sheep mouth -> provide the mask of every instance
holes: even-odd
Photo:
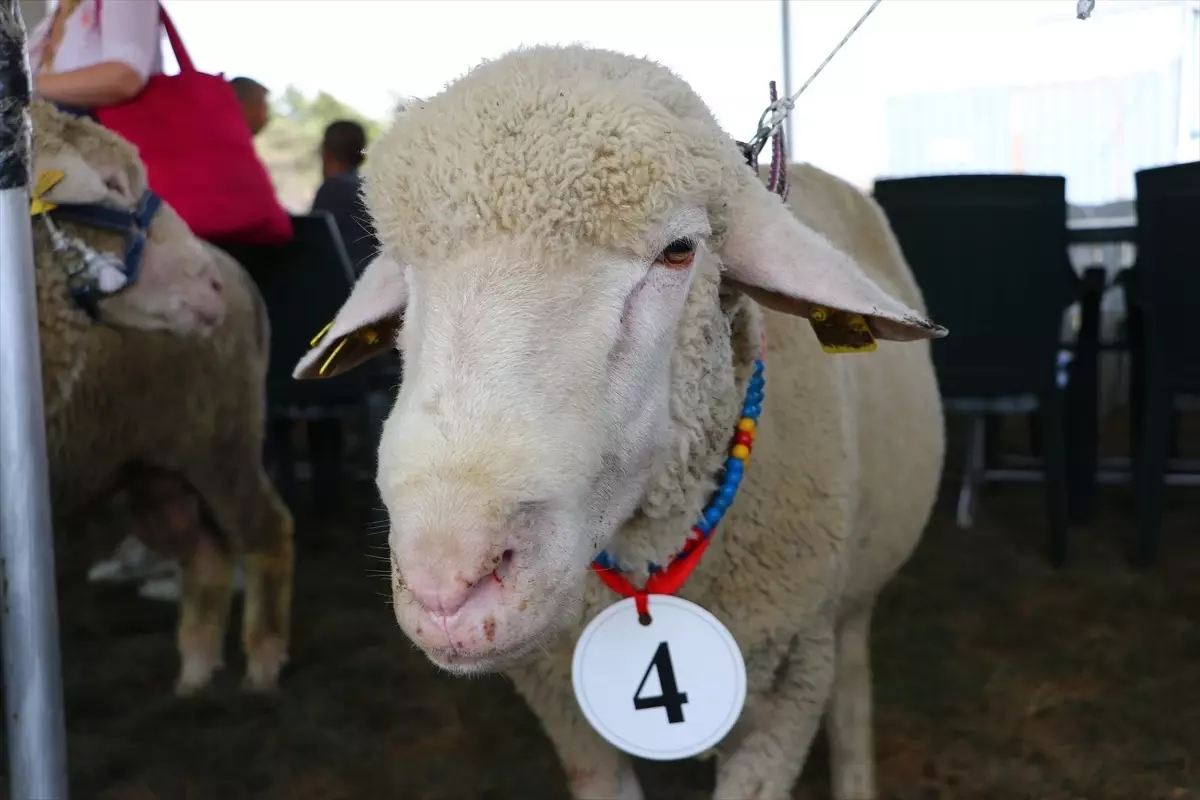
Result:
[[[491,674],[527,663],[543,648],[537,638],[505,648],[497,648],[479,652],[471,652],[451,647],[447,648],[422,648],[429,660],[436,666],[445,671],[460,677]]]

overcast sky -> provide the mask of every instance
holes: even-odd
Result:
[[[421,96],[434,93],[484,57],[495,57],[520,44],[581,42],[654,58],[677,71],[701,93],[727,131],[740,138],[750,135],[766,102],[767,80],[782,80],[780,0],[223,0],[165,0],[199,69],[248,75],[278,90],[290,83],[310,92],[322,88],[366,113],[381,116],[389,110],[396,95]],[[1026,85],[1161,69],[1180,55],[1185,33],[1180,3],[1151,0],[1097,0],[1091,20],[1075,20],[1075,0],[885,0],[804,95],[795,110],[796,155],[865,185],[885,166],[884,99],[905,92],[988,85]],[[793,89],[797,88],[870,5],[869,0],[792,0]]]

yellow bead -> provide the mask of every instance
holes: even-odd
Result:
[[[742,444],[736,444],[731,450],[731,456],[740,460],[744,460],[748,458],[751,450],[746,446]]]
[[[737,424],[737,430],[748,433],[754,433],[756,428],[756,424],[754,420],[747,417],[742,417]]]

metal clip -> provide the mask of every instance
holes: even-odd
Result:
[[[72,256],[75,263],[67,267],[68,282],[74,286],[83,283],[93,286],[103,295],[109,295],[121,290],[128,284],[128,278],[124,271],[122,261],[109,254],[96,251],[77,238],[68,236],[56,225],[48,214],[42,214],[41,218],[50,234],[51,244],[56,253]]]
[[[762,113],[758,121],[756,133],[748,142],[738,144],[747,160],[748,165],[753,168],[757,168],[758,157],[776,131],[791,111],[794,105],[792,100],[785,96],[771,102]]]

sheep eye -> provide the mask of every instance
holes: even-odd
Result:
[[[690,266],[695,256],[695,243],[689,239],[678,239],[671,242],[659,255],[655,262],[672,268],[686,268]]]

